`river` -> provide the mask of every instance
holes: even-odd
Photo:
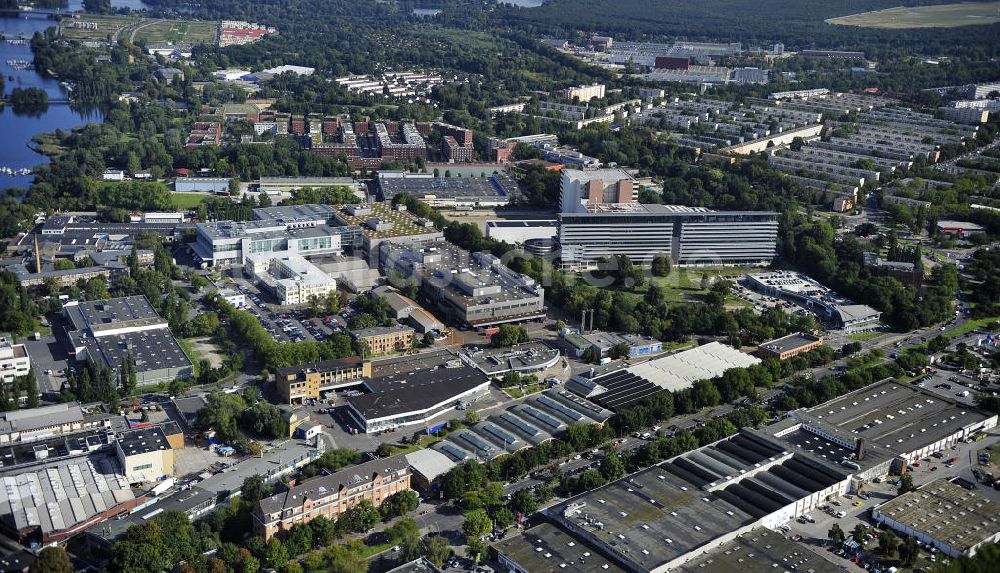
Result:
[[[0,113],[0,132],[3,136],[0,145],[0,167],[8,167],[12,169],[31,168],[47,161],[46,157],[35,152],[29,148],[33,136],[61,129],[67,130],[86,123],[103,119],[99,111],[80,112],[73,109],[66,103],[50,103],[46,112],[36,116],[16,115],[10,106],[4,106]],[[46,91],[50,100],[57,102],[66,100],[67,94],[59,85],[59,81],[43,76],[32,70],[17,70],[8,65],[8,60],[33,60],[29,45],[14,45],[7,42],[0,42],[0,72],[3,76],[7,93],[18,87],[40,87]],[[29,41],[34,33],[52,26],[56,22],[37,16],[22,16],[18,18],[0,18],[0,30],[8,40],[18,38],[21,33]],[[12,176],[0,173],[0,189],[15,188],[26,189],[31,183],[34,175]],[[140,9],[146,7],[140,0],[112,0],[112,6]],[[70,0],[69,9],[81,9],[82,0]]]

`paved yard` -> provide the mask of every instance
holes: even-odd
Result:
[[[67,367],[69,357],[62,343],[54,335],[44,337],[38,341],[25,339],[24,344],[29,355],[39,383],[39,388],[42,394],[58,393],[65,381],[62,371]]]
[[[194,338],[188,340],[197,356],[191,358],[194,360],[207,359],[213,368],[217,368],[222,365],[224,358],[219,351],[218,347],[212,342],[210,338],[206,337],[204,338]]]
[[[202,472],[209,466],[215,463],[228,463],[229,459],[223,457],[213,452],[209,452],[206,448],[199,447],[189,440],[185,438],[185,448],[174,451],[175,475],[179,477],[185,476],[189,474],[197,474]]]

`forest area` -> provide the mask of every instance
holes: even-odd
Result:
[[[514,11],[506,20],[512,24],[532,27],[537,33],[570,37],[578,30],[611,35],[618,39],[648,41],[669,31],[669,36],[694,41],[738,41],[747,44],[764,44],[780,41],[793,50],[813,48],[863,50],[868,56],[880,59],[895,54],[931,54],[948,53],[966,58],[984,59],[997,55],[1000,26],[967,26],[952,29],[882,30],[826,24],[824,19],[903,5],[914,6],[941,4],[941,0],[848,0],[840,2],[771,0],[750,3],[737,0],[710,0],[694,3],[671,0],[652,3],[635,0],[551,0],[538,9]]]

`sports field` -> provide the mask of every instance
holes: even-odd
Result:
[[[208,193],[171,192],[171,197],[176,208],[181,210],[190,209],[196,209],[204,199],[212,196]]]
[[[968,3],[948,4],[917,7],[899,7],[845,16],[826,20],[829,24],[889,29],[936,28],[948,28],[971,25],[984,25],[1000,22],[1000,2],[989,2],[987,3]]]

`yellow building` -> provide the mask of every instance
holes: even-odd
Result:
[[[155,482],[174,474],[174,459],[172,447],[161,427],[155,426],[128,431],[122,434],[115,443],[116,454],[122,466],[124,474],[130,484]]]
[[[369,355],[382,354],[410,349],[413,343],[415,329],[399,325],[387,327],[377,327],[355,331],[351,334],[356,340],[366,342]]]
[[[323,361],[276,369],[275,375],[276,392],[283,402],[289,404],[300,404],[309,399],[320,399],[322,393],[358,384],[372,375],[371,363],[363,360],[359,357]]]

